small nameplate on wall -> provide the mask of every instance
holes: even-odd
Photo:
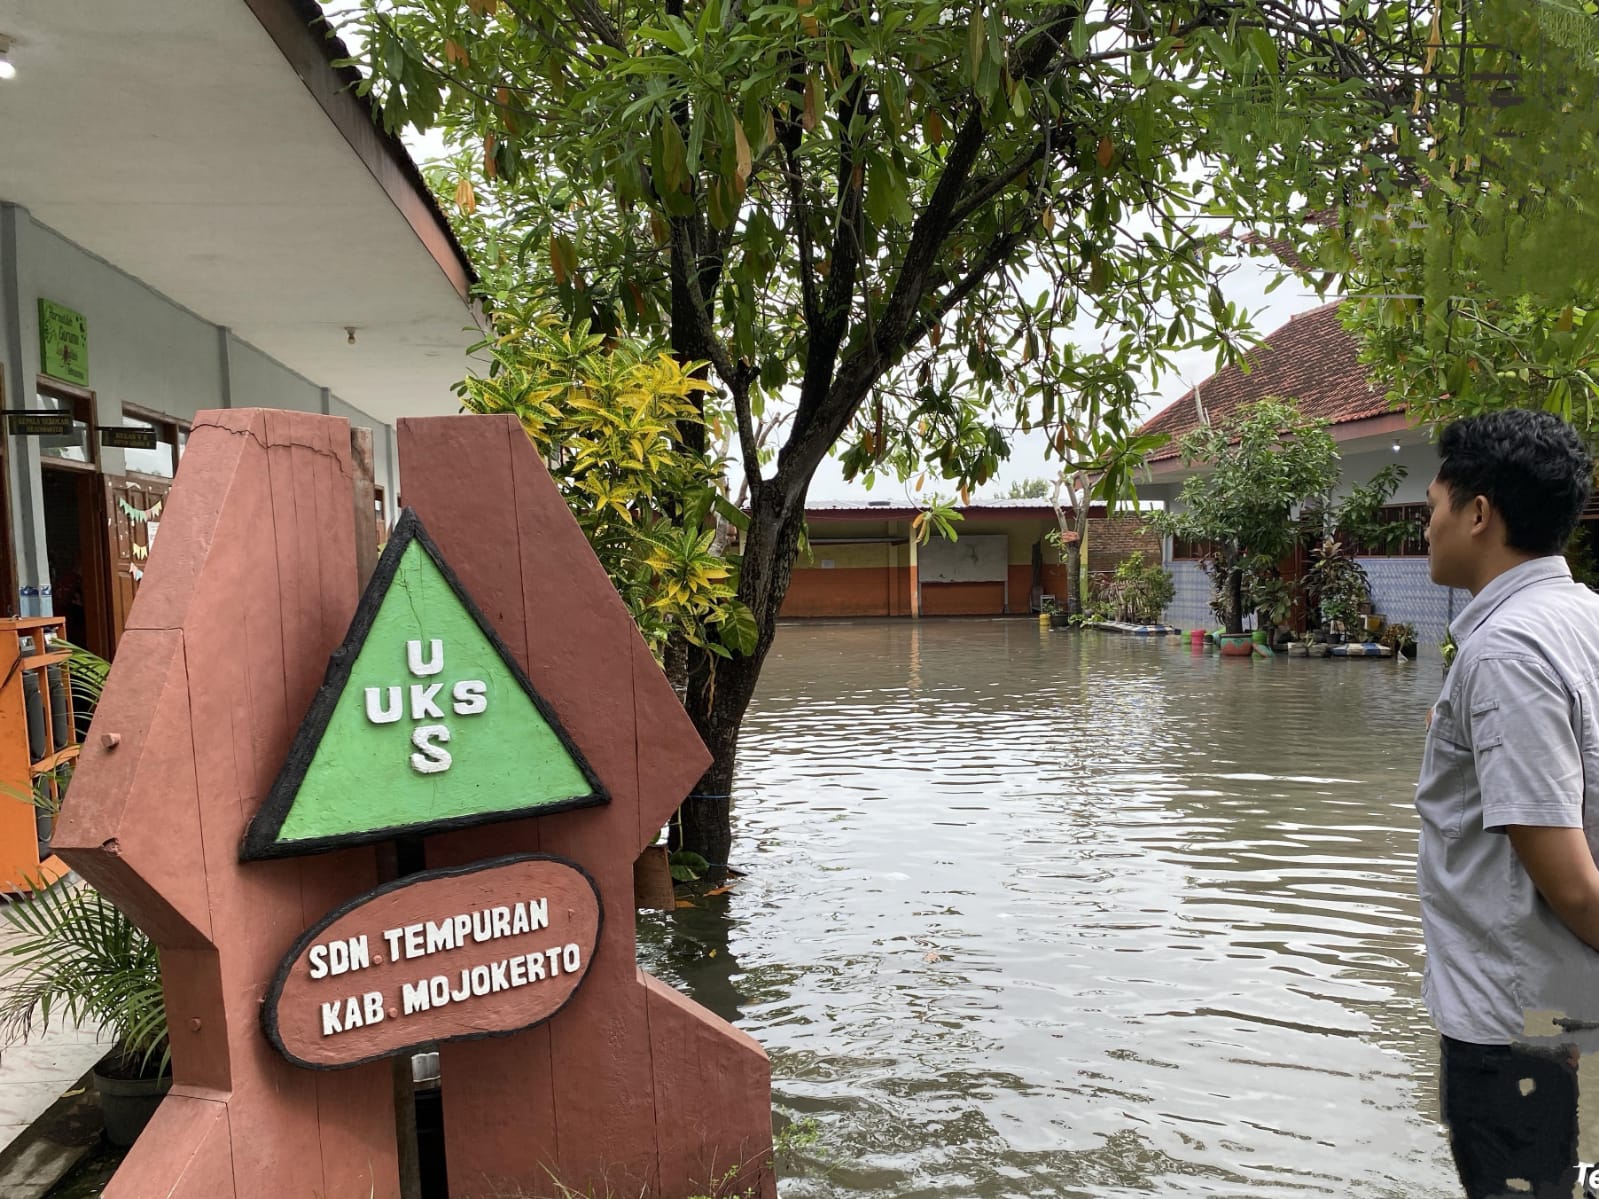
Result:
[[[111,426],[102,426],[98,428],[101,445],[108,448],[140,450],[154,450],[158,444],[156,430],[152,428],[146,428]]]
[[[38,301],[38,318],[42,374],[79,386],[87,386],[89,381],[87,323],[83,314],[42,297]]]
[[[8,432],[14,436],[60,437],[73,435],[73,417],[71,413],[51,410],[8,410],[5,414]]]

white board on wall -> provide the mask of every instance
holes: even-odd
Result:
[[[1008,536],[1000,535],[962,535],[954,542],[935,537],[918,549],[919,580],[923,583],[961,582],[1004,582],[1008,577]]]

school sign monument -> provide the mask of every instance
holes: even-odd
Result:
[[[397,1199],[402,1193],[392,1060],[439,1046],[450,1197],[586,1194],[674,1199],[703,1192],[773,1197],[768,1060],[757,1044],[636,967],[632,864],[705,768],[708,756],[520,427],[511,417],[452,417],[400,422],[399,449],[408,508],[363,588],[358,537],[369,525],[344,420],[276,411],[230,410],[197,419],[152,558],[55,837],[58,853],[142,926],[161,947],[175,1086],[105,1192],[109,1199]]]

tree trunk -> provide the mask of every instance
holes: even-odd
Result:
[[[731,804],[739,731],[775,633],[776,619],[789,586],[803,520],[803,489],[798,499],[786,501],[770,483],[758,487],[753,498],[740,579],[739,596],[751,609],[759,631],[754,653],[722,659],[691,648],[685,708],[714,760],[684,802],[670,832],[670,847],[700,854],[717,873],[726,868],[731,852]]]
[[[1241,634],[1243,630],[1243,570],[1239,567],[1234,567],[1230,570],[1228,583],[1229,591],[1229,606],[1226,631],[1230,634]]]
[[[1072,541],[1065,546],[1066,596],[1067,614],[1076,615],[1083,613],[1083,606],[1081,601],[1080,582],[1081,563],[1080,542]]]

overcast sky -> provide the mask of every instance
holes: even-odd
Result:
[[[1257,332],[1264,336],[1287,322],[1291,316],[1319,307],[1324,302],[1290,278],[1268,296],[1264,291],[1274,274],[1259,262],[1243,258],[1221,284],[1225,297],[1252,315]],[[1011,435],[1011,457],[1002,464],[997,478],[980,490],[973,498],[999,498],[1013,483],[1032,478],[1053,478],[1058,471],[1058,461],[1045,461],[1046,435],[1041,431]],[[908,485],[880,477],[871,492],[859,481],[845,482],[838,460],[829,457],[818,471],[810,491],[811,500],[901,499],[911,495]],[[1173,355],[1176,369],[1163,375],[1158,388],[1147,400],[1141,417],[1150,417],[1216,371],[1212,352],[1194,350]],[[1118,334],[1114,329],[1099,331],[1101,341],[1114,341]],[[1082,345],[1095,344],[1086,338]]]

